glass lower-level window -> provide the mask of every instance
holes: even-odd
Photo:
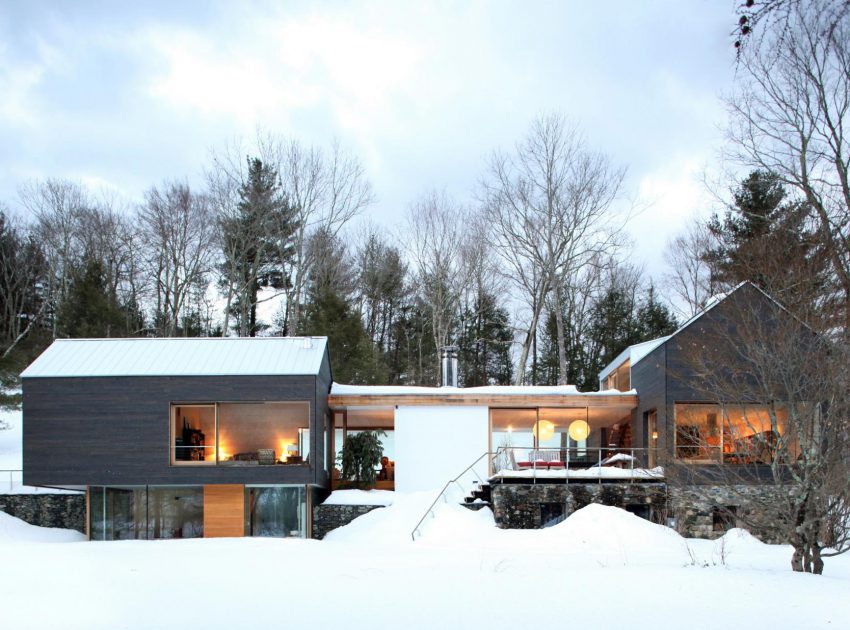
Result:
[[[116,540],[147,539],[147,497],[146,488],[142,487],[93,487],[89,489],[90,512],[90,535],[92,540]]]
[[[199,486],[136,486],[132,487],[93,487],[89,488],[90,514],[90,532],[92,540],[198,538],[203,536],[203,488]]]
[[[306,537],[307,521],[307,512],[306,491],[304,486],[247,486],[245,492],[246,520],[245,535],[263,537]]]

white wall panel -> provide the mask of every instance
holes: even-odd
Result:
[[[449,480],[455,477],[488,449],[489,417],[488,406],[399,406],[395,413],[395,451],[396,455],[395,484],[396,490],[404,492],[434,489],[440,489]],[[486,478],[487,458],[483,458],[476,468],[481,478]]]

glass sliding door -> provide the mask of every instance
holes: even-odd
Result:
[[[126,540],[147,538],[147,505],[145,487],[91,487],[89,491],[90,513],[90,536],[92,540]]]
[[[156,487],[137,486],[133,487],[93,487],[89,488],[90,534],[91,540],[117,540],[203,537],[203,488],[178,486]]]
[[[304,486],[248,486],[246,490],[246,534],[250,536],[265,537],[298,537],[303,538],[307,536],[307,512],[306,491]]]
[[[172,486],[168,487],[148,487],[148,538],[155,539],[196,538],[203,537],[203,487],[179,487]]]

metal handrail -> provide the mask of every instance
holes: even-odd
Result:
[[[470,465],[454,478],[448,481],[422,517],[420,519],[417,524],[411,532],[411,539],[415,542],[417,533],[425,519],[429,514],[433,516],[433,510],[441,498],[443,498],[447,489],[453,484],[457,484],[463,491],[463,487],[457,481],[471,469],[480,482],[483,483],[483,481],[474,468],[483,458],[493,454],[490,450],[480,456]]]
[[[661,449],[654,447],[633,448],[601,447],[538,447],[500,446],[494,451],[485,452],[453,479],[449,480],[445,485],[411,532],[411,537],[414,542],[421,526],[429,514],[433,516],[433,510],[441,498],[445,498],[446,491],[455,483],[461,490],[465,490],[457,481],[471,470],[477,478],[479,483],[485,483],[474,468],[484,457],[493,455],[495,460],[505,452],[518,450],[533,452],[565,452],[565,458],[563,462],[565,470],[564,479],[565,485],[570,483],[569,469],[571,460],[570,455],[571,451],[580,451],[584,453],[591,453],[595,451],[597,455],[595,464],[591,459],[581,458],[589,467],[598,469],[597,481],[601,484],[604,477],[602,471],[606,468],[602,464],[612,456],[602,458],[603,451],[615,455],[619,454],[628,455],[629,470],[632,474],[628,477],[631,483],[635,481],[634,470],[642,470],[641,466],[636,466],[637,458],[635,454],[655,452],[659,453]],[[532,470],[531,479],[532,483],[537,483],[537,473],[539,461],[535,460],[528,462],[532,465],[527,469],[509,468],[501,470]],[[492,468],[488,476],[492,478],[500,472]],[[587,477],[580,480],[585,483],[594,477]]]
[[[0,473],[8,473],[9,479],[9,483],[8,487],[11,492],[14,486],[14,473],[20,473],[21,479],[21,485],[23,485],[23,480],[22,476],[23,470],[21,469],[0,469]]]

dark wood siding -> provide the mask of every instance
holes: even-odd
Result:
[[[331,369],[327,349],[321,369],[315,380],[315,421],[319,427],[325,427],[330,413],[328,402],[332,381]],[[325,470],[325,460],[329,457],[325,445],[324,430],[316,432],[316,439],[313,446],[316,454],[315,483],[322,487],[330,487],[330,476]],[[327,437],[331,444],[334,439],[333,428]],[[329,461],[328,471],[332,471],[334,463]]]
[[[659,435],[658,446],[663,449],[667,442],[665,434],[666,370],[666,345],[662,344],[642,359],[631,368],[631,386],[638,392],[639,400],[638,405],[633,413],[632,428],[633,442],[635,446],[643,448],[650,446],[644,432],[644,414],[655,408],[657,415],[657,423]]]
[[[736,320],[743,313],[762,313],[764,317],[792,317],[761,292],[750,285],[743,285],[719,304],[705,313],[632,367],[632,387],[638,391],[639,403],[632,420],[637,445],[646,446],[646,438],[643,434],[643,413],[656,408],[659,434],[659,447],[665,450],[669,458],[673,456],[675,425],[674,407],[677,402],[708,402],[706,392],[699,386],[694,368],[693,353],[705,352],[709,344],[724,343],[736,343]],[[712,475],[709,466],[697,466],[704,474],[691,476],[694,483],[712,483]],[[694,464],[686,464],[689,469],[694,468]]]
[[[174,376],[170,377],[32,378],[23,380],[23,454],[25,483],[35,485],[119,485],[268,483],[279,484],[312,484],[322,482],[324,474],[318,476],[315,444],[323,444],[323,422],[317,422],[317,414],[323,414],[327,406],[326,395],[319,397],[316,376],[213,376],[195,377]],[[308,401],[310,405],[311,458],[308,466],[170,466],[170,406],[172,402],[201,402],[205,401],[234,402],[267,401]]]

